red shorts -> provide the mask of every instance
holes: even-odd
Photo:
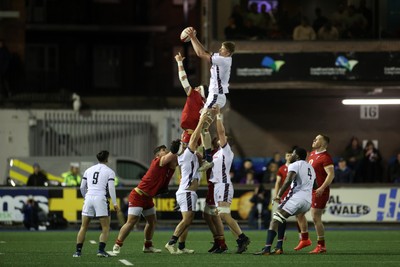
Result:
[[[209,206],[215,206],[214,195],[214,184],[212,182],[208,181],[208,189],[206,197],[206,204]]]
[[[327,190],[323,192],[323,194],[319,197],[316,196],[315,191],[313,191],[312,196],[312,203],[311,207],[314,208],[319,209],[323,209],[325,208],[327,203],[329,199],[329,190]]]
[[[153,199],[154,198],[143,195],[141,195],[134,190],[132,190],[129,196],[129,207],[140,207],[144,209],[142,210],[146,210],[151,208],[155,206],[154,205]]]

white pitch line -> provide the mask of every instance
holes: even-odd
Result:
[[[88,241],[92,244],[96,244],[96,242],[97,241],[93,240]]]
[[[111,251],[106,251],[109,255],[115,257],[113,256],[117,256],[117,254],[116,254]]]
[[[6,241],[0,241],[0,243],[6,243]]]
[[[134,264],[124,259],[120,260],[119,261],[125,265],[129,266],[133,266]]]

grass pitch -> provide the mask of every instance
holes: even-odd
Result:
[[[258,251],[265,245],[266,231],[243,231],[250,237],[251,241],[247,251],[242,254],[234,254],[236,244],[231,234],[226,230],[226,236],[229,252],[225,254],[210,254],[206,252],[211,246],[212,237],[210,231],[191,229],[185,247],[196,250],[194,255],[171,255],[165,250],[164,246],[174,231],[170,230],[156,230],[153,242],[155,247],[164,249],[161,254],[146,254],[142,253],[143,239],[143,231],[133,231],[128,237],[118,256],[107,258],[98,258],[96,255],[100,230],[90,230],[87,234],[81,258],[73,258],[77,230],[33,232],[29,231],[0,231],[0,266],[155,266],[183,266],[187,267],[202,266],[241,266],[245,267],[262,266],[355,266],[359,267],[368,266],[400,266],[400,230],[362,230],[326,229],[327,254],[313,255],[307,253],[315,247],[316,235],[314,231],[309,232],[313,242],[312,246],[297,252],[292,249],[297,245],[298,235],[294,230],[287,231],[287,239],[284,245],[284,255],[256,256],[251,254]],[[112,231],[105,250],[110,251],[119,231]]]

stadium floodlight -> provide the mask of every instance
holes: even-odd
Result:
[[[400,105],[400,99],[396,99],[392,98],[394,99],[343,99],[342,102],[343,105]]]

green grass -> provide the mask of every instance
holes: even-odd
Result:
[[[231,234],[226,231],[226,240],[231,253],[218,255],[206,253],[211,246],[210,242],[212,238],[210,232],[203,230],[191,230],[185,247],[196,250],[194,255],[170,255],[166,250],[159,254],[146,254],[142,253],[143,239],[143,231],[132,232],[125,242],[119,256],[108,258],[96,258],[98,244],[90,244],[90,240],[98,241],[100,230],[90,230],[87,234],[81,258],[73,258],[72,255],[75,250],[76,231],[49,231],[41,232],[19,231],[0,231],[0,266],[127,266],[118,261],[124,259],[130,262],[135,266],[183,266],[187,267],[202,266],[241,266],[245,267],[260,266],[353,266],[361,267],[366,266],[400,266],[400,231],[396,230],[331,230],[327,229],[326,236],[328,253],[320,255],[311,255],[307,252],[314,248],[315,232],[309,232],[314,244],[310,247],[296,253],[293,249],[297,244],[297,233],[291,229],[287,233],[287,240],[284,245],[285,254],[269,256],[255,256],[251,253],[258,251],[264,246],[267,231],[244,231],[252,240],[247,252],[240,255],[233,253],[236,245]],[[164,244],[169,240],[173,230],[157,230],[154,237],[154,245],[159,248],[163,248]],[[112,230],[106,250],[111,250],[118,232]]]

